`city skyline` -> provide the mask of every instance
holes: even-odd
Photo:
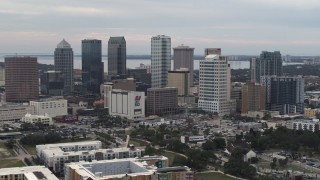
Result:
[[[238,54],[257,55],[261,50],[278,51],[292,55],[319,55],[320,35],[319,31],[320,25],[316,23],[320,16],[319,10],[320,2],[313,0],[305,1],[301,0],[259,1],[248,0],[210,1],[204,0],[200,2],[175,0],[171,1],[148,1],[144,0],[132,1],[123,0],[119,1],[112,0],[108,1],[63,1],[45,2],[34,0],[26,2],[22,0],[3,0],[1,4],[0,19],[3,25],[0,29],[0,37],[3,43],[0,44],[0,53],[51,53],[59,40],[66,38],[73,48],[76,55],[81,53],[81,39],[93,38],[102,40],[102,55],[107,53],[107,41],[110,36],[125,36],[127,43],[127,54],[150,54],[150,37],[163,34],[172,37],[172,47],[182,44],[187,44],[195,48],[195,55],[202,54],[205,47],[222,47],[225,55]]]

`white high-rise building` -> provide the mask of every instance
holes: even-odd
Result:
[[[165,87],[167,86],[168,78],[168,72],[171,68],[171,38],[167,36],[162,35],[158,35],[151,38],[151,77],[152,81],[151,83],[153,88],[158,88]]]
[[[221,116],[228,114],[233,111],[232,102],[230,99],[231,81],[230,65],[228,63],[228,56],[222,56],[214,54],[211,54],[205,57],[205,60],[200,60],[199,83],[199,97],[198,106],[204,110],[210,112],[217,113]]]

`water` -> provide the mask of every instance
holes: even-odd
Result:
[[[149,59],[127,59],[127,68],[133,69],[134,68],[139,67],[141,63],[146,65],[150,65],[151,64],[151,60]],[[250,62],[248,61],[229,61],[229,63],[231,67],[231,69],[249,69],[250,67]],[[40,55],[42,56],[38,56],[38,62],[42,64],[54,64],[54,56],[52,55]],[[82,69],[82,65],[81,56],[74,56],[74,69]],[[102,60],[104,63],[104,71],[107,71],[108,68],[107,57],[103,55]],[[194,69],[199,69],[199,60],[194,60]],[[3,56],[1,57],[0,58],[0,62],[4,62],[4,56]],[[171,61],[171,69],[173,69],[173,61]]]

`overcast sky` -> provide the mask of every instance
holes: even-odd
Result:
[[[125,36],[127,43],[127,54],[150,54],[150,38],[155,35],[162,34],[170,36],[172,40],[172,47],[182,44],[188,45],[195,48],[195,54],[202,55],[205,47],[221,47],[224,54],[243,54],[254,55],[258,54],[263,50],[273,51],[280,50],[282,54],[301,55],[320,55],[320,0],[0,0],[0,53],[52,53],[57,44],[64,38],[70,43],[76,54],[81,54],[81,40],[87,38],[94,38],[103,40],[103,54],[107,54],[107,41],[110,36]]]

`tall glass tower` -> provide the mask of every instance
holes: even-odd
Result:
[[[110,37],[109,41],[108,42],[108,75],[125,75],[126,73],[126,41],[124,37]]]

